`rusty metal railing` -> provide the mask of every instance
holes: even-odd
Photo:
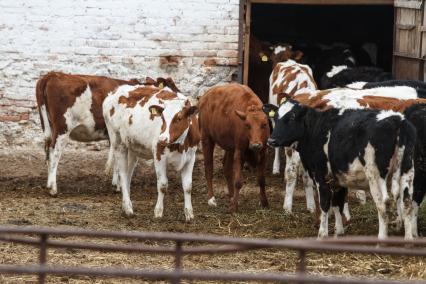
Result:
[[[167,280],[173,283],[179,283],[183,280],[252,281],[268,281],[300,283],[378,283],[382,284],[387,283],[395,284],[410,283],[426,284],[426,281],[407,281],[345,278],[336,276],[329,276],[309,275],[306,270],[306,252],[343,252],[365,254],[379,254],[409,256],[426,256],[426,239],[422,238],[411,241],[405,241],[400,238],[390,238],[382,241],[372,237],[332,238],[320,240],[312,239],[298,239],[278,240],[222,237],[224,236],[147,232],[121,232],[46,228],[28,227],[0,227],[0,241],[30,245],[39,247],[39,265],[0,265],[0,273],[7,274],[25,274],[38,275],[39,283],[45,283],[47,275],[67,275],[74,276],[78,275],[110,277],[132,277],[156,280]],[[196,270],[188,271],[183,269],[182,256],[197,254],[221,254],[266,248],[297,250],[298,256],[295,274],[273,273],[246,273],[219,271],[204,271]],[[48,248],[67,248],[114,252],[164,254],[174,255],[174,270],[149,270],[114,268],[100,268],[53,266],[48,265]],[[175,246],[151,246],[140,244],[120,244],[85,242],[79,241],[55,240],[51,237],[78,237],[120,239],[134,239],[138,241],[152,241],[173,242]],[[183,246],[187,242],[211,245],[197,245]]]

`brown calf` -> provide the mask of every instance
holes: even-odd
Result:
[[[230,198],[230,210],[234,213],[237,209],[239,192],[242,186],[241,169],[242,165],[247,162],[253,167],[257,167],[257,177],[260,190],[260,199],[263,207],[267,207],[268,203],[265,192],[265,169],[266,151],[267,147],[266,142],[270,132],[267,117],[262,111],[262,102],[250,88],[239,84],[228,84],[226,85],[214,87],[207,91],[199,100],[199,122],[200,126],[205,169],[208,191],[209,205],[216,206],[216,202],[213,193],[212,183],[213,167],[213,155],[215,143],[225,150],[225,155],[223,161],[224,173],[227,181],[228,193]]]
[[[46,158],[48,166],[48,177],[47,188],[50,188],[50,195],[57,195],[56,172],[60,157],[70,138],[77,141],[83,142],[103,140],[108,138],[102,112],[102,103],[107,95],[121,85],[127,84],[132,85],[140,84],[138,80],[134,79],[127,81],[100,76],[80,75],[74,75],[57,72],[49,72],[38,80],[36,87],[36,96],[40,118],[44,134]]]

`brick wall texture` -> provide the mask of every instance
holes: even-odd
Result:
[[[104,75],[122,78],[139,78],[163,76],[172,76],[184,94],[195,96],[200,94],[207,88],[219,83],[231,80],[237,69],[239,0],[76,0],[72,1],[60,0],[0,0],[0,145],[22,145],[41,142],[42,134],[35,102],[35,85],[39,76],[53,70],[71,73]]]

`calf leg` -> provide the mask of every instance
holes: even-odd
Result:
[[[414,235],[417,235],[417,225],[418,224],[414,224],[416,231],[413,235],[414,228],[413,227],[413,222],[417,223],[415,217],[417,209],[413,208],[414,203],[413,200],[413,190],[414,170],[414,166],[407,172],[402,174],[401,177],[400,192],[400,196],[403,200],[402,205],[402,216],[404,220],[405,235],[405,239],[409,240],[413,239]]]
[[[128,152],[128,173],[127,178],[128,176],[127,184],[128,182],[128,187],[130,190],[131,181],[134,171],[135,168],[137,164],[138,160],[136,153],[135,153],[129,149]]]
[[[116,160],[115,163],[117,164],[119,179],[122,195],[122,208],[124,212],[127,216],[131,216],[134,214],[133,211],[132,203],[130,199],[130,190],[129,176],[128,178],[129,172],[128,151],[127,147],[122,144],[115,146],[114,156]]]
[[[225,177],[227,182],[228,194],[229,198],[232,198],[234,193],[233,173],[233,158],[234,152],[232,151],[226,151],[224,156],[223,163],[223,168]]]
[[[322,181],[320,182],[319,183],[319,201],[321,210],[320,221],[320,226],[318,234],[319,239],[320,238],[327,237],[328,235],[328,214],[330,207],[331,203],[332,193],[330,189],[326,183]]]
[[[233,160],[234,178],[234,193],[230,203],[230,210],[231,212],[235,212],[237,211],[239,195],[239,192],[242,186],[241,171],[241,164],[242,166],[241,157],[241,152],[239,149],[235,149],[234,154]]]
[[[105,175],[109,176],[112,170],[113,177],[112,175],[112,183],[114,190],[114,192],[120,192],[119,171],[117,165],[114,160],[115,159],[114,154],[115,148],[117,143],[116,138],[117,140],[116,135],[113,130],[109,128],[107,123],[108,134],[109,133],[110,148],[109,150],[107,162],[105,168]]]
[[[184,211],[185,217],[187,222],[194,218],[193,209],[191,200],[192,182],[192,177],[193,169],[195,161],[195,151],[194,154],[190,161],[186,163],[181,172],[182,188],[183,186],[184,196]]]
[[[286,161],[285,172],[286,187],[285,192],[285,198],[283,208],[287,213],[292,213],[292,206],[293,196],[297,181],[299,164],[300,162],[300,157],[298,153],[292,149],[288,148],[285,148]]]
[[[280,148],[276,146],[275,151],[273,165],[273,174],[276,175],[280,174]]]
[[[158,195],[156,205],[154,211],[154,217],[156,218],[160,218],[163,216],[164,202],[164,195],[168,187],[167,168],[166,160],[163,157],[163,159],[159,161],[156,159],[154,159],[154,163],[157,177],[157,189]]]
[[[265,190],[265,179],[266,159],[266,149],[259,153],[260,160],[257,166],[257,179],[259,187],[260,192],[260,199],[261,205],[263,208],[267,208],[269,206]]]
[[[52,146],[49,150],[48,171],[48,175],[47,188],[50,188],[49,195],[56,196],[57,194],[57,184],[56,180],[57,174],[57,169],[61,155],[69,140],[69,133],[58,135],[54,132],[54,138],[52,141]]]
[[[307,210],[312,213],[314,213],[316,208],[314,196],[314,186],[313,181],[310,177],[307,171],[305,171],[301,163],[300,164],[300,169],[303,173],[303,181],[305,192],[306,198]]]
[[[343,235],[344,233],[344,229],[343,225],[342,214],[344,210],[345,205],[347,205],[347,202],[345,202],[347,197],[347,189],[342,187],[338,188],[333,194],[332,202],[332,206],[335,217],[335,236]]]
[[[371,194],[376,206],[378,212],[379,226],[379,231],[378,238],[383,239],[387,238],[388,234],[388,217],[386,213],[386,210],[388,198],[387,194],[383,194],[383,188],[386,193],[386,183],[383,179],[379,178],[375,179],[376,178],[369,178],[369,185]]]
[[[420,206],[423,200],[426,193],[426,190],[424,185],[426,181],[426,173],[425,171],[420,169],[420,167],[415,168],[415,173],[413,185],[413,214],[412,225],[413,237],[418,237],[418,232],[417,223],[419,206]]]
[[[120,187],[119,176],[119,171],[116,165],[116,163],[114,163],[113,171],[112,182],[114,192],[118,192],[117,193],[121,191]]]
[[[214,196],[212,184],[213,174],[213,156],[215,144],[214,143],[210,137],[206,137],[202,134],[202,148],[204,159],[205,174],[206,178],[208,193],[208,205],[211,206],[217,206],[216,200]]]

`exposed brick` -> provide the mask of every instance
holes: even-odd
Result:
[[[56,1],[54,7],[51,0],[18,1],[14,0],[1,0],[0,7],[2,13],[0,27],[1,34],[0,57],[0,129],[3,123],[9,125],[30,119],[24,131],[15,131],[22,137],[40,137],[40,129],[35,100],[35,87],[37,79],[43,74],[53,70],[71,73],[93,74],[129,78],[138,78],[164,76],[172,76],[184,94],[196,96],[202,90],[228,79],[235,72],[238,59],[239,0],[182,0],[168,1],[166,10],[163,1],[141,0],[128,0],[125,5],[119,1],[84,0],[78,5],[71,1]],[[4,141],[2,132],[0,130],[0,141]]]

